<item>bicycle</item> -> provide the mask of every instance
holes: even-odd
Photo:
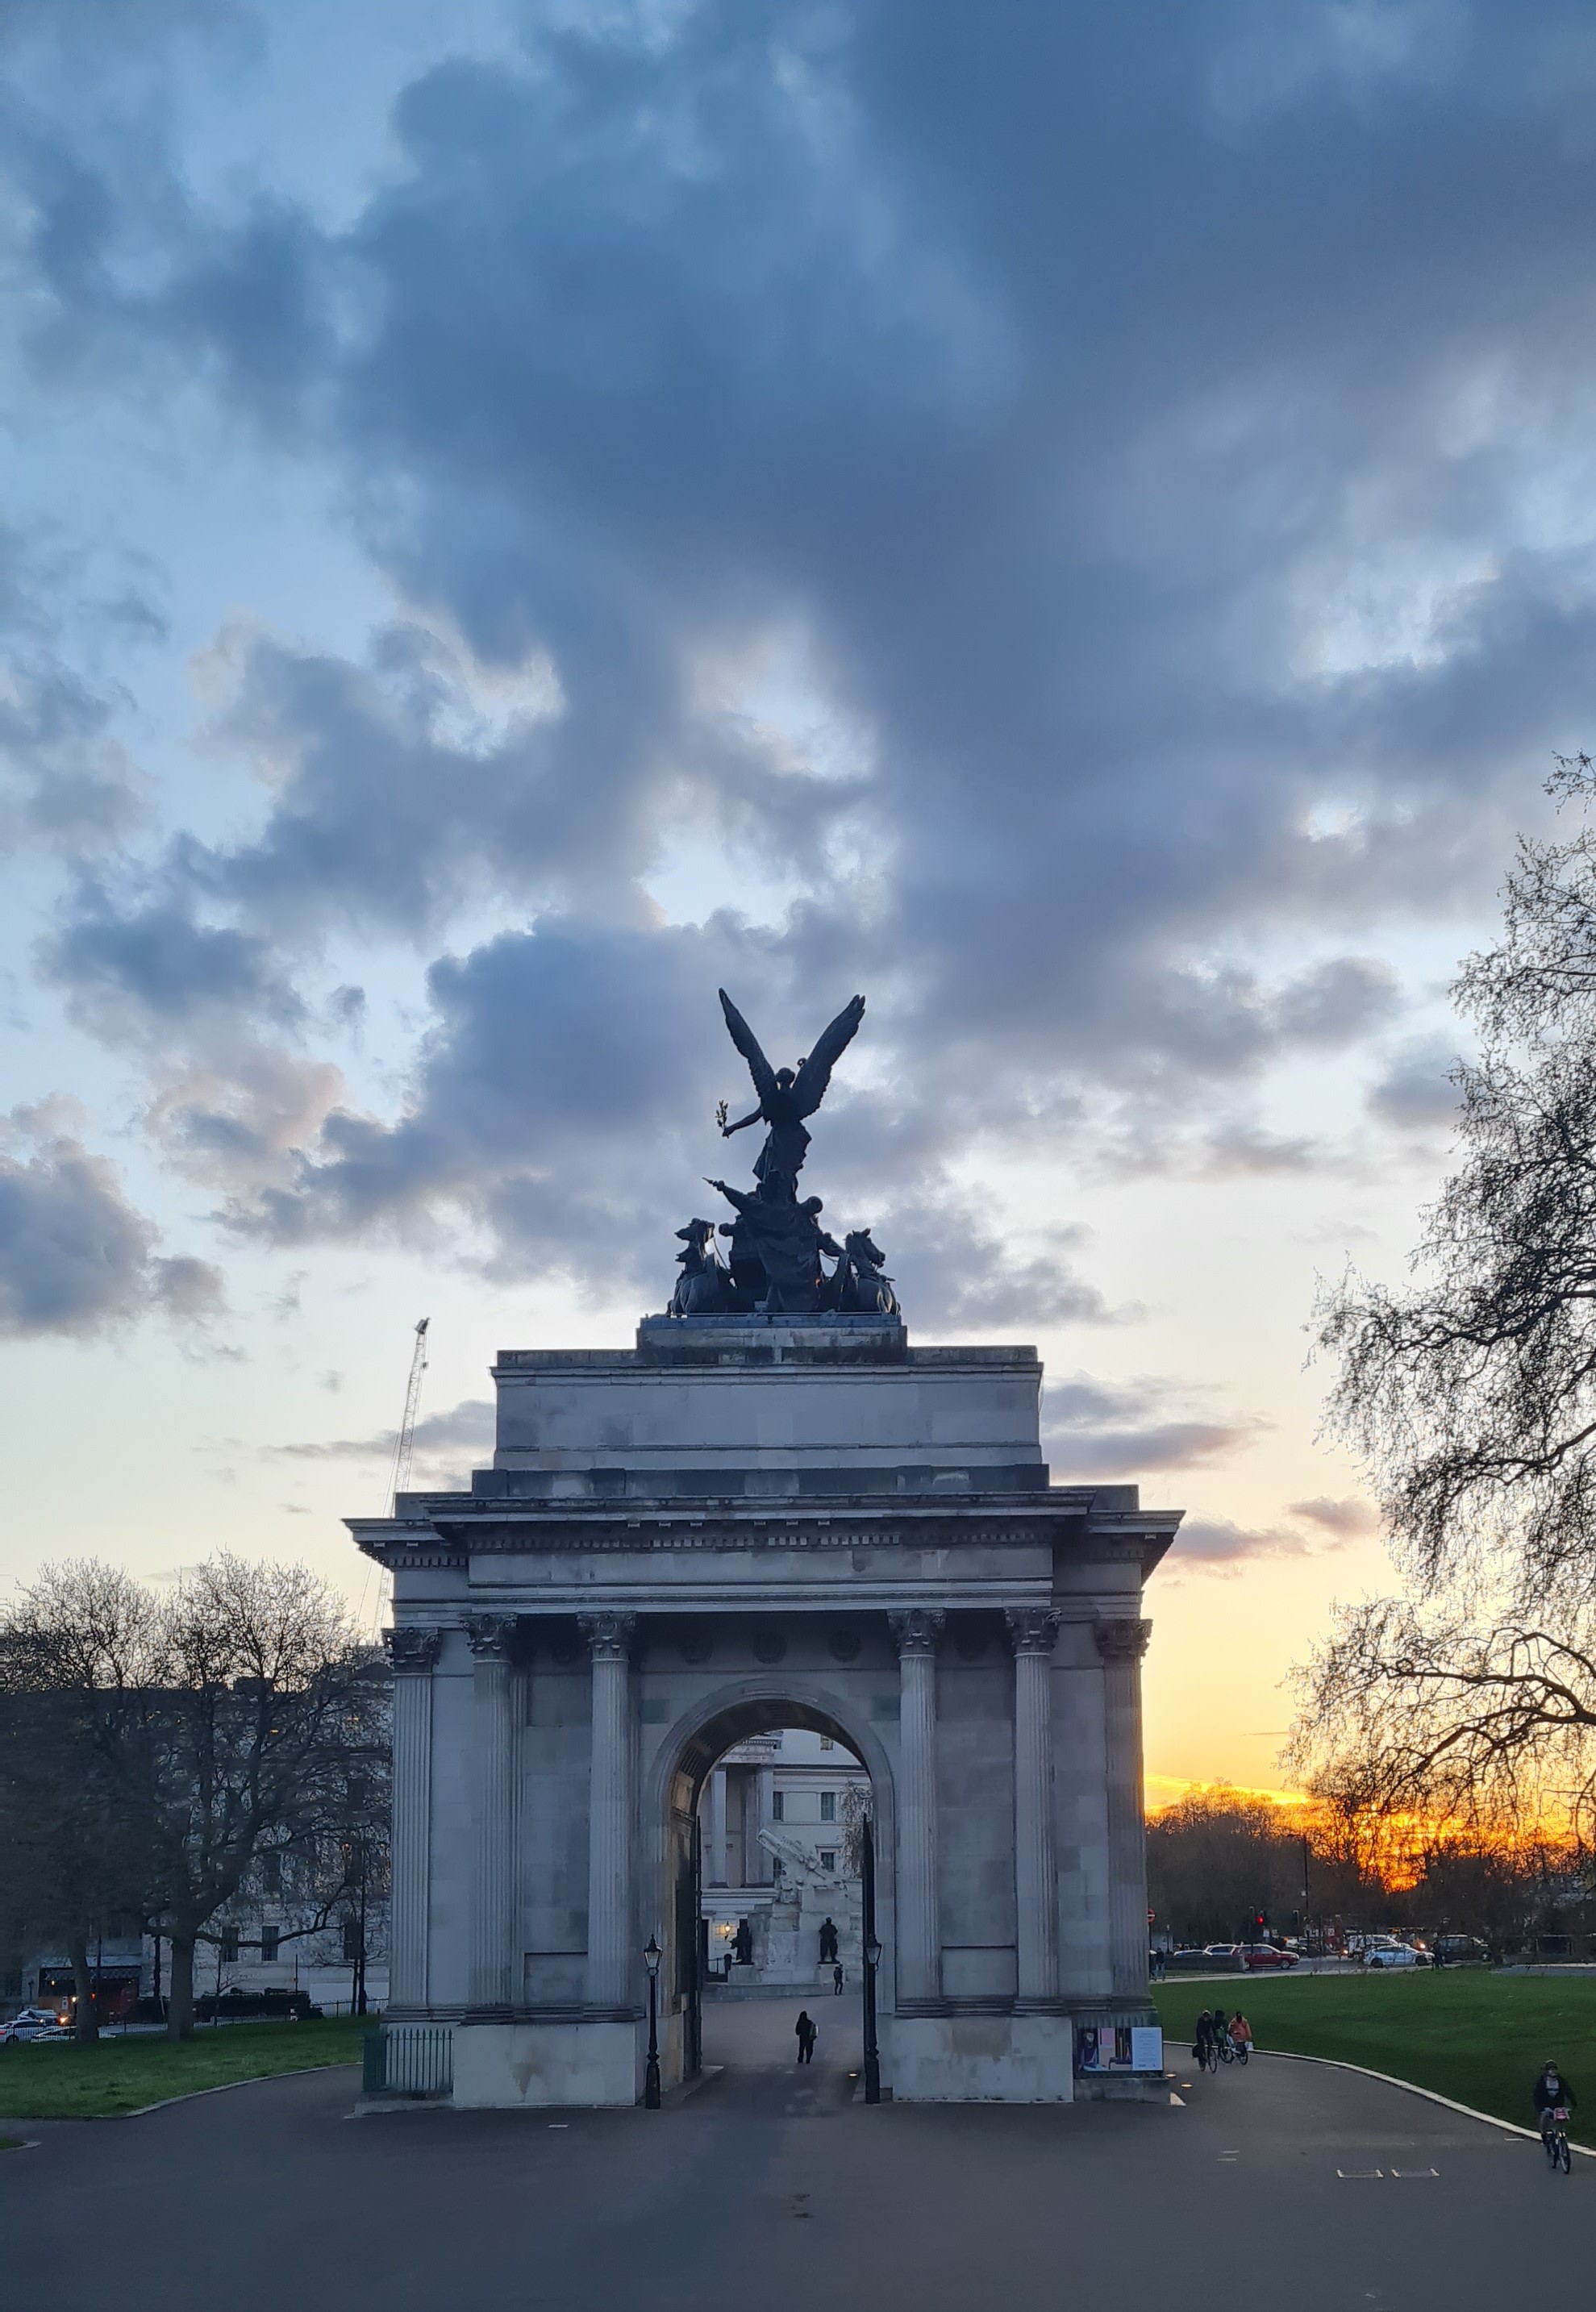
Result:
[[[1229,2064],[1235,2060],[1235,2051],[1233,2044],[1226,2034],[1222,2036],[1216,2044],[1216,2052],[1217,2061]]]
[[[1243,2067],[1248,2064],[1250,2053],[1248,2042],[1243,2041],[1236,2041],[1232,2043],[1232,2060]]]
[[[1212,2040],[1206,2040],[1198,2045],[1197,2052],[1197,2062],[1200,2072],[1205,2072],[1211,2069],[1216,2072],[1220,2058]]]
[[[1542,2140],[1551,2168],[1555,2171],[1560,2167],[1565,2175],[1571,2173],[1571,2152],[1566,2132],[1568,2111],[1566,2107],[1554,2106],[1545,2115],[1542,2124]]]

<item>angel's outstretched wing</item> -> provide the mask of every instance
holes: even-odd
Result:
[[[829,1082],[832,1068],[856,1032],[864,1013],[864,997],[857,994],[820,1035],[799,1070],[792,1090],[798,1115],[803,1117],[812,1114],[820,1105]]]
[[[752,1031],[724,990],[721,988],[719,994],[728,1029],[736,1047],[748,1063],[754,1087],[761,1104],[768,1100],[776,1089],[775,1074]]]

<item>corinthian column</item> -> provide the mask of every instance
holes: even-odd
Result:
[[[511,1652],[515,1628],[513,1617],[479,1614],[466,1623],[466,1634],[473,1656],[474,1819],[476,1841],[469,2005],[484,2018],[508,2016],[513,2001],[514,1891],[512,1675]]]
[[[393,1668],[391,1881],[390,2012],[423,2010],[426,2005],[433,1693],[432,1673],[440,1651],[440,1633],[435,1629],[402,1625],[388,1631],[386,1640]]]
[[[629,1700],[630,1649],[636,1616],[632,1613],[604,1611],[578,1616],[592,1658],[589,1888],[586,2004],[592,2011],[631,2014],[632,1949],[631,1849],[633,1826],[632,1752]]]
[[[1117,1996],[1139,1997],[1145,1995],[1147,1978],[1146,1884],[1141,1708],[1141,1665],[1152,1632],[1151,1621],[1127,1617],[1099,1619],[1093,1631],[1104,1668],[1105,1741],[1108,1782],[1109,1940],[1112,1992]]]
[[[915,1608],[890,1613],[888,1618],[900,1657],[900,1718],[897,1892],[898,2011],[938,2006],[941,1997],[941,1947],[937,1887],[935,1736],[936,1732],[935,1645],[945,1617],[940,1609]]]
[[[1030,1607],[1009,1610],[1005,1616],[1015,1658],[1014,1725],[1014,1835],[1018,2008],[1051,2006],[1058,1997],[1057,1887],[1054,1861],[1052,1785],[1051,1664],[1061,1616],[1055,1610]]]

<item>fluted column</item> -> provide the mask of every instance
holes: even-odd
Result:
[[[764,1886],[772,1883],[773,1875],[771,1857],[768,1851],[757,1841],[759,1828],[774,1828],[774,1769],[763,1768],[759,1771],[757,1781],[757,1817],[755,1829],[755,1873],[748,1883]]]
[[[897,1931],[898,1946],[897,2003],[899,2012],[939,2005],[941,1996],[941,1954],[936,1852],[937,1799],[935,1754],[936,1720],[935,1644],[945,1617],[941,1609],[914,1608],[891,1613],[888,1617],[900,1658],[899,1782],[898,1795]]]
[[[511,1657],[515,1626],[513,1617],[484,1614],[470,1617],[465,1630],[473,1658],[473,1701],[475,1863],[469,2004],[472,2011],[487,2017],[507,2016],[515,1998],[514,1964],[513,1728]]]
[[[1015,1661],[1014,1714],[1014,1856],[1016,1905],[1017,2005],[1021,2008],[1051,2006],[1058,1998],[1057,1896],[1053,1835],[1051,1694],[1052,1661],[1060,1620],[1057,1610],[1029,1608],[1009,1610],[1006,1616]]]
[[[388,1631],[386,1640],[393,1668],[391,1878],[389,2011],[424,2010],[426,2004],[430,1865],[433,1672],[440,1652],[440,1633],[434,1628],[400,1625]]]
[[[1099,1619],[1093,1629],[1104,1671],[1105,1741],[1108,1788],[1109,1940],[1112,1992],[1118,1997],[1144,1997],[1147,1982],[1146,1881],[1141,1708],[1141,1665],[1152,1632],[1151,1621],[1127,1617]]]
[[[602,1611],[578,1616],[592,1656],[592,1704],[588,1932],[586,2000],[589,2010],[609,2013],[631,2012],[632,1948],[631,1853],[633,1812],[629,1692],[630,1651],[636,1617],[632,1613]]]
[[[708,1878],[710,1884],[723,1886],[728,1883],[727,1839],[727,1771],[720,1765],[712,1773],[710,1794],[710,1848]]]

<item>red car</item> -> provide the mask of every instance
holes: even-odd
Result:
[[[1290,1968],[1299,1965],[1299,1954],[1270,1944],[1257,1944],[1245,1947],[1241,1954],[1248,1969],[1276,1967]]]

